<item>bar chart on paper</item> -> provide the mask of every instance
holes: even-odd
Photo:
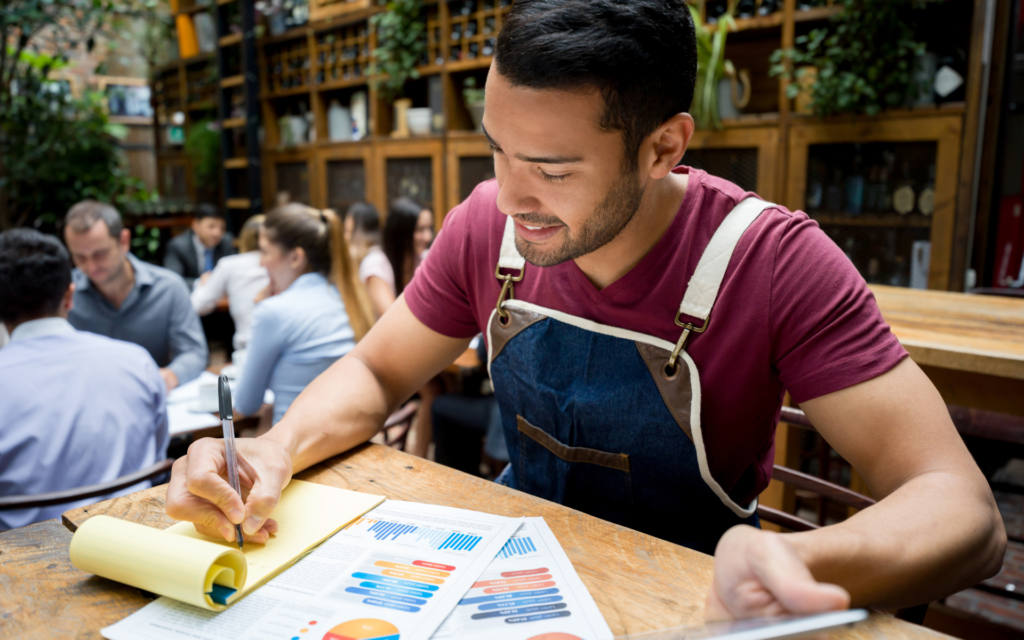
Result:
[[[435,550],[472,551],[483,538],[475,534],[426,527],[413,524],[386,521],[369,518],[360,518],[355,521],[345,530],[347,534],[356,536],[363,535],[379,540],[399,541]]]

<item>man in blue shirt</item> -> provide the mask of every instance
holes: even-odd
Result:
[[[130,254],[130,232],[124,228],[119,213],[110,205],[94,201],[84,201],[72,206],[65,219],[65,239],[76,267],[72,276],[76,289],[74,307],[69,316],[70,323],[77,329],[135,343],[145,348],[157,363],[168,391],[197,377],[207,365],[208,349],[200,321],[191,304],[189,293],[181,277],[166,269],[145,263]]]
[[[34,495],[106,482],[142,470],[165,458],[168,439],[165,387],[151,356],[137,345],[75,330],[67,320],[75,297],[68,254],[57,239],[29,229],[17,229],[0,234],[0,320],[11,334],[11,341],[0,353],[0,496]],[[106,496],[47,507],[0,512],[0,531],[55,517],[68,509],[150,487],[147,481]]]

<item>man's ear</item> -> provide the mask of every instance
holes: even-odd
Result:
[[[76,285],[72,281],[64,294],[60,306],[61,316],[67,318],[69,312],[73,309],[74,303],[74,294],[76,290]]]
[[[129,229],[126,228],[121,230],[120,235],[119,233],[118,243],[122,252],[126,254],[129,252],[130,248],[131,233]]]
[[[683,157],[695,130],[694,121],[688,113],[681,113],[674,116],[665,122],[649,136],[645,149],[650,166],[648,173],[652,179],[661,179],[665,177],[679,164]]]

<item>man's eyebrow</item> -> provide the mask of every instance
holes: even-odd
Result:
[[[537,157],[525,156],[521,154],[516,154],[515,158],[523,162],[538,164],[570,164],[582,162],[582,157],[555,156],[549,156]],[[501,149],[500,145],[490,136],[486,129],[482,127],[485,136],[490,144],[495,148],[499,150]]]

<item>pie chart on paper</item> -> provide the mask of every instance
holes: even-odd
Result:
[[[399,640],[399,631],[397,627],[386,621],[375,619],[356,619],[337,625],[324,635],[323,640]]]

